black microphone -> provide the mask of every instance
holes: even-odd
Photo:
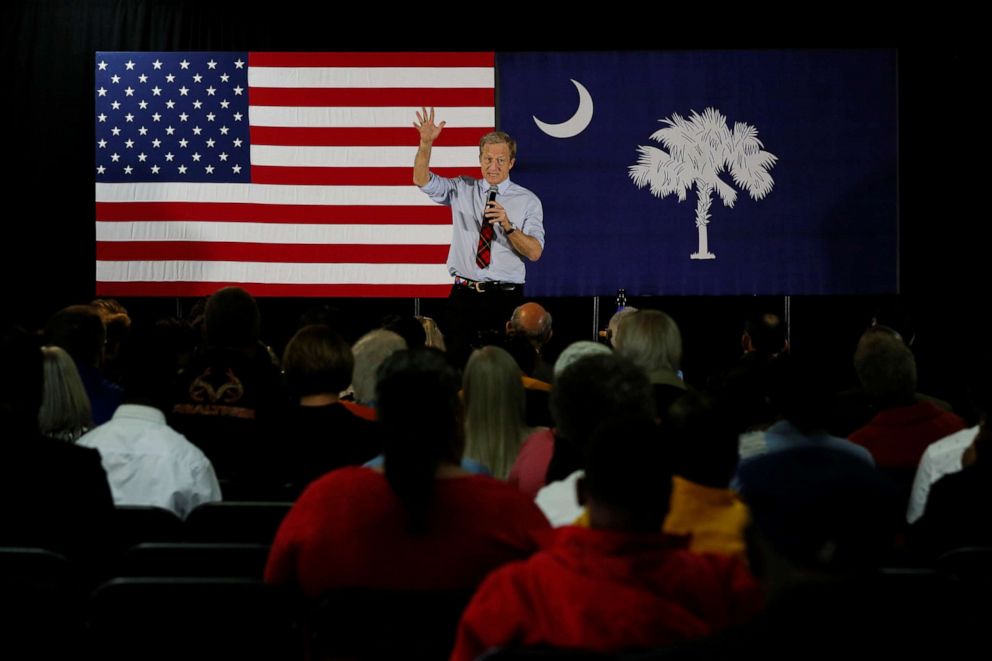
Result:
[[[489,188],[488,194],[488,198],[485,206],[483,212],[482,222],[485,224],[489,222],[489,220],[485,214],[488,208],[488,204],[494,202],[496,198],[498,191],[498,187],[494,185]]]

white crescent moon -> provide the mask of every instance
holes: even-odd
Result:
[[[549,124],[539,120],[536,116],[532,116],[539,129],[551,137],[560,138],[571,138],[582,132],[591,122],[593,115],[593,101],[587,89],[573,78],[571,82],[575,85],[579,95],[579,105],[574,115],[565,122],[557,124]]]

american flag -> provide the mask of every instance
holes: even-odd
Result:
[[[446,296],[451,282],[445,263],[451,236],[451,211],[430,201],[412,183],[412,167],[419,137],[411,124],[421,106],[436,106],[447,125],[432,152],[432,170],[444,176],[479,175],[478,139],[495,125],[494,53],[377,53],[97,52],[95,62],[96,279],[98,296],[202,296],[234,283],[260,296]]]

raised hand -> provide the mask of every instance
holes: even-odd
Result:
[[[421,143],[432,144],[440,134],[445,126],[446,122],[442,121],[438,124],[435,124],[435,109],[432,107],[429,112],[425,106],[421,111],[416,113],[417,121],[412,124],[419,131]]]

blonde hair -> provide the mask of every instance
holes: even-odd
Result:
[[[520,369],[510,354],[503,349],[495,346],[486,346],[472,353],[466,366],[463,378],[463,387],[465,411],[465,433],[466,441],[464,457],[484,464],[498,479],[506,479],[516,458],[523,440],[530,430],[525,423],[525,396]]]
[[[38,414],[39,430],[43,435],[60,440],[74,442],[92,426],[91,405],[73,359],[63,349],[53,346],[46,346],[41,349],[43,357],[43,389],[42,404]]]
[[[678,326],[670,316],[659,310],[640,310],[620,319],[613,341],[618,354],[627,358],[649,373],[661,370],[675,371],[679,369],[682,351],[682,341]]]
[[[416,318],[422,326],[425,332],[426,337],[425,346],[438,349],[444,352],[446,349],[444,337],[435,320],[429,317],[417,316]]]

